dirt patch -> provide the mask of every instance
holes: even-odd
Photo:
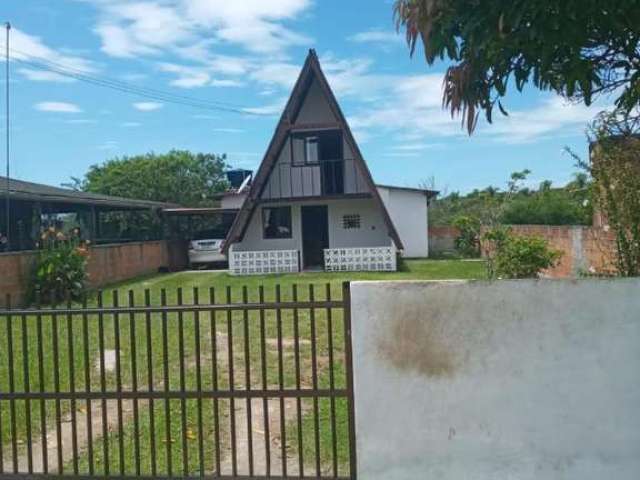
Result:
[[[378,340],[378,352],[381,358],[387,361],[399,370],[413,372],[429,377],[435,378],[452,376],[458,366],[456,355],[456,350],[445,319],[441,317],[436,309],[430,307],[428,311],[410,311],[398,312],[394,317],[388,329]]]

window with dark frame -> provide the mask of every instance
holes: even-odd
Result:
[[[343,229],[361,229],[361,216],[358,214],[348,214],[343,216]]]
[[[341,150],[342,140],[342,133],[338,130],[329,130],[325,131],[293,132],[290,138],[291,144],[291,165],[295,166],[318,165],[321,161],[321,151],[328,152],[333,152],[335,149],[335,154],[330,156],[329,160],[333,161],[340,160],[341,154],[338,150]]]
[[[281,207],[266,207],[262,209],[263,231],[263,238],[268,239],[277,239],[292,238],[292,230],[291,207],[287,206]]]

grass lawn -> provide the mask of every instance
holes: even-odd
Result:
[[[296,388],[298,366],[302,387],[311,387],[312,337],[317,339],[318,387],[329,388],[329,357],[333,356],[336,388],[345,387],[342,311],[332,311],[332,332],[328,330],[329,312],[314,311],[314,330],[309,310],[299,310],[296,320],[292,311],[283,311],[279,321],[275,312],[224,313],[151,314],[56,317],[14,317],[10,326],[5,317],[0,318],[0,391],[8,391],[12,380],[16,391],[25,389],[24,365],[28,366],[30,390],[84,391],[89,385],[92,391],[139,388],[146,391],[151,383],[157,391],[168,387],[172,390],[219,389],[254,387],[279,388],[280,374],[285,388]],[[84,445],[79,445],[78,472],[88,472],[90,462],[98,473],[104,472],[106,463],[112,473],[136,474],[134,457],[141,458],[141,474],[149,474],[154,466],[158,474],[166,473],[170,462],[174,473],[214,471],[218,449],[222,464],[229,455],[229,424],[231,407],[228,401],[206,400],[199,418],[196,400],[172,402],[155,401],[152,429],[148,403],[140,401],[137,407],[140,420],[137,431],[131,421],[134,404],[124,400],[123,435],[118,435],[117,425],[108,425],[105,445],[102,428],[95,430],[92,463]],[[315,299],[341,298],[341,284],[347,280],[402,280],[471,279],[484,278],[483,262],[452,260],[407,260],[406,271],[391,273],[310,273],[239,277],[217,272],[186,272],[153,276],[126,282],[105,290],[100,300],[104,305],[176,304],[181,296],[183,303],[195,303],[196,294],[200,303],[258,301],[261,286],[266,301],[274,301],[278,284],[281,300],[309,299],[312,285]],[[15,409],[17,449],[24,453],[28,427],[38,440],[43,412],[49,434],[71,414],[84,418],[88,411],[95,411],[100,403],[33,402],[28,410],[22,401],[0,404],[0,434],[5,460],[11,449],[11,409]],[[332,440],[334,434],[338,437],[337,462],[342,474],[348,458],[346,402],[336,401],[336,433],[331,428],[330,401],[319,400],[320,450],[323,470],[333,463]],[[296,451],[301,443],[306,463],[315,456],[314,411],[311,400],[303,400],[302,435],[300,439],[295,408],[286,414],[286,445],[291,452]],[[117,350],[120,369],[102,369],[101,343],[105,350]],[[293,333],[296,328],[300,332],[299,361],[294,354]],[[65,472],[73,471],[74,465],[64,458]],[[284,338],[283,352],[279,355],[276,340]],[[215,426],[213,408],[219,409],[220,423]],[[152,441],[156,451],[155,460],[149,455]],[[234,379],[230,378],[228,365],[234,364]],[[9,335],[12,339],[13,354],[7,349]],[[93,305],[100,302],[95,294],[88,302]],[[220,445],[215,445],[216,429],[221,437]],[[166,422],[167,410],[171,416],[170,424]],[[263,350],[267,365],[261,364]]]

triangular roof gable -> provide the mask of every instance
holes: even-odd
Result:
[[[311,49],[279,121],[273,136],[253,181],[249,192],[227,236],[223,250],[227,251],[231,244],[242,240],[275,164],[302,107],[308,89],[314,79],[317,81],[337,121],[335,125],[343,131],[344,138],[353,153],[355,161],[363,175],[374,200],[381,211],[390,235],[398,249],[403,249],[403,245],[395,227],[374,183],[371,174],[337,101],[320,66],[315,50]]]

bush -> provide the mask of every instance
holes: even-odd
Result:
[[[497,227],[487,232],[483,237],[487,244],[487,266],[489,278],[506,278],[510,279],[537,278],[543,270],[550,268],[556,265],[562,254],[561,252],[550,248],[547,241],[539,237],[527,237],[513,235],[510,229],[503,227]]]
[[[481,225],[479,219],[470,216],[460,215],[453,220],[453,226],[457,228],[460,232],[460,234],[455,240],[455,248],[462,256],[469,257],[477,257],[480,253],[480,229]]]
[[[86,290],[87,277],[86,268],[88,253],[88,242],[80,241],[77,230],[69,237],[51,227],[41,235],[40,249],[33,266],[29,291],[29,297],[31,301],[41,301],[54,303],[69,299],[78,299],[82,297]]]

